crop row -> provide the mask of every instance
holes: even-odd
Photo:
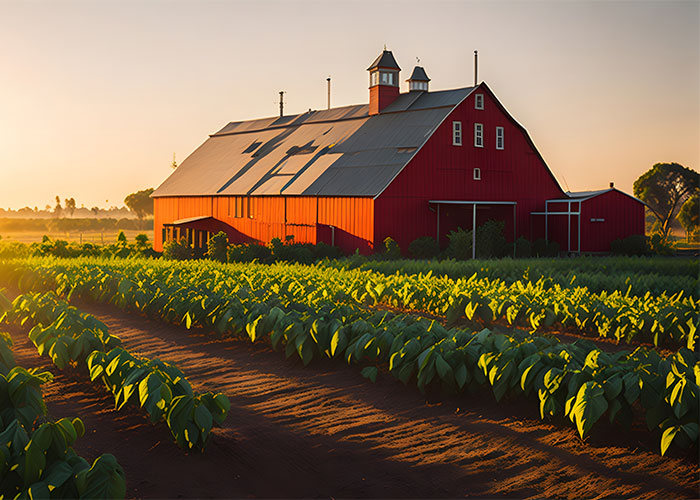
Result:
[[[53,379],[51,373],[25,369],[15,364],[11,348],[12,343],[8,334],[0,332],[0,498],[125,498],[125,481],[123,471],[112,454],[103,454],[90,464],[73,450],[72,444],[85,433],[85,426],[79,418],[63,418],[54,422],[44,420],[47,411],[39,386]],[[6,298],[0,297],[1,302],[6,305]]]
[[[635,420],[645,420],[649,429],[659,433],[661,454],[665,453],[672,441],[686,447],[698,442],[698,399],[700,395],[700,361],[693,351],[682,347],[672,356],[662,357],[656,351],[643,348],[611,354],[603,352],[587,340],[565,345],[553,337],[540,337],[517,330],[507,335],[485,329],[475,334],[455,328],[447,329],[437,322],[379,311],[372,312],[351,303],[335,307],[331,300],[317,301],[312,307],[299,290],[309,292],[297,280],[267,283],[281,293],[268,293],[256,285],[264,279],[254,275],[255,267],[251,265],[236,289],[232,276],[220,267],[210,267],[208,273],[219,273],[216,279],[196,272],[195,268],[179,265],[155,265],[144,262],[133,262],[127,265],[111,263],[101,265],[84,265],[78,268],[57,267],[53,284],[65,294],[111,304],[188,327],[201,326],[224,335],[248,337],[252,341],[268,339],[274,349],[282,349],[287,357],[296,356],[305,364],[318,357],[336,358],[361,367],[364,376],[374,380],[381,368],[406,384],[416,384],[421,391],[429,387],[450,393],[490,388],[498,401],[521,397],[538,401],[542,419],[565,415],[575,424],[582,439],[603,417],[627,430]],[[34,275],[34,282],[49,285],[51,280],[40,280]],[[290,293],[298,300],[281,299]]]
[[[164,420],[177,444],[182,448],[203,450],[210,439],[212,427],[220,424],[225,420],[230,404],[227,397],[219,393],[196,394],[184,375],[176,366],[157,359],[151,360],[134,356],[121,347],[121,342],[117,337],[109,335],[106,325],[93,316],[78,310],[51,292],[20,295],[16,298],[8,315],[10,320],[22,324],[29,323],[33,325],[28,335],[41,355],[49,355],[60,370],[69,365],[85,366],[92,380],[100,379],[115,397],[115,409],[119,410],[130,402],[138,403],[147,413],[152,423]]]
[[[455,280],[476,274],[478,278],[499,279],[509,284],[525,280],[536,281],[541,278],[548,279],[564,288],[573,285],[587,288],[590,292],[599,293],[603,291],[629,290],[631,295],[643,296],[648,292],[658,295],[665,291],[669,294],[683,293],[696,299],[700,298],[700,293],[696,260],[665,257],[579,257],[563,259],[506,259],[457,261],[450,259],[440,261],[432,260],[370,260],[353,256],[344,259],[325,261],[324,265],[337,268],[356,268],[378,272],[386,275],[398,273],[409,275],[430,272],[437,276],[446,276]]]
[[[500,280],[470,278],[455,280],[445,277],[435,277],[431,273],[408,276],[399,273],[387,276],[372,271],[342,270],[321,267],[283,264],[268,265],[248,264],[184,263],[130,260],[119,261],[76,259],[55,261],[51,260],[32,259],[6,262],[0,266],[0,279],[26,289],[42,286],[69,288],[81,283],[89,287],[101,280],[104,273],[134,283],[157,278],[167,287],[196,286],[203,292],[210,290],[220,293],[238,293],[242,288],[264,301],[276,297],[285,307],[303,305],[314,308],[325,303],[397,308],[406,311],[427,313],[443,317],[451,324],[468,320],[474,328],[502,324],[541,332],[554,327],[596,336],[613,338],[620,342],[638,341],[673,347],[684,346],[691,350],[696,348],[700,323],[700,303],[682,294],[638,297],[619,292],[593,294],[583,287],[564,288],[545,279],[536,282],[518,281],[509,285]]]

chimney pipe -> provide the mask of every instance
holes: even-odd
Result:
[[[614,188],[614,182],[610,182],[609,185],[611,189]]]
[[[280,108],[280,117],[283,117],[283,109],[284,105],[283,100],[283,95],[285,92],[286,91],[281,91],[279,92],[280,98],[279,104]]]
[[[328,93],[327,99],[328,103],[327,105],[327,109],[330,110],[331,108],[331,79],[330,74],[329,77],[325,80],[327,80],[327,95]]]
[[[474,86],[477,86],[478,78],[478,51],[474,49]]]

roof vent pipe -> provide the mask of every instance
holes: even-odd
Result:
[[[609,185],[611,189],[614,188],[614,182],[610,182]]]
[[[474,49],[474,84],[475,88],[477,86],[478,78],[478,51]]]
[[[281,91],[279,92],[280,98],[279,102],[280,110],[280,117],[283,117],[283,109],[284,105],[283,100],[283,95],[285,92],[286,91]]]
[[[327,80],[327,109],[330,110],[331,108],[331,79],[330,74],[329,77],[325,80]]]

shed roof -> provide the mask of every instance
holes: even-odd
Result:
[[[474,86],[455,90],[402,94],[380,114],[369,117],[367,105],[349,106],[288,116],[229,123],[200,146],[156,189],[152,196],[237,195],[372,196],[378,196],[411,159],[453,109],[469,95]]]

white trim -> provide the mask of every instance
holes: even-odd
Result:
[[[484,147],[483,127],[483,123],[474,123],[474,147]]]
[[[504,127],[497,126],[496,129],[496,149],[499,150],[504,150]],[[500,142],[500,146],[499,148],[499,144]],[[499,134],[500,131],[500,136]]]
[[[462,121],[452,121],[452,133],[453,139],[452,146],[463,146],[462,133]]]
[[[480,168],[476,167],[473,170],[473,180],[481,180],[481,172]]]
[[[484,108],[484,94],[475,94],[475,109],[479,110],[483,110]]]

